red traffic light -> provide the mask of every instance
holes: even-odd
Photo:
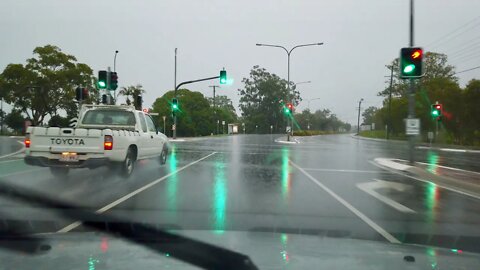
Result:
[[[287,104],[288,109],[292,110],[293,109],[293,105],[290,103]]]
[[[143,111],[144,113],[148,113],[150,111],[146,108],[144,108]]]
[[[435,104],[435,109],[440,110],[441,110],[441,106],[442,105],[438,104],[436,106]]]
[[[421,49],[417,49],[416,51],[415,49],[411,55],[412,58],[415,59],[416,59],[422,56],[423,52]]]

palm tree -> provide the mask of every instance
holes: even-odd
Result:
[[[129,105],[131,105],[130,96],[134,102],[137,98],[139,96],[146,92],[141,84],[137,84],[136,86],[132,86],[122,87],[120,91],[119,90],[119,95],[122,95],[126,97],[126,103]]]

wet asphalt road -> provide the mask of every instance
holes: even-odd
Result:
[[[18,142],[21,142],[21,139],[16,138],[12,138],[5,136],[0,136],[0,157],[13,153],[19,150],[24,146]]]
[[[258,231],[306,234],[316,236],[342,237],[390,242],[422,244],[480,252],[480,201],[476,199],[401,175],[384,170],[374,165],[372,159],[379,157],[407,158],[405,144],[356,139],[349,135],[335,135],[301,138],[298,145],[279,144],[274,142],[278,135],[238,135],[228,137],[210,138],[186,142],[176,142],[165,166],[159,166],[158,160],[139,161],[131,179],[120,179],[105,168],[92,170],[84,169],[72,171],[67,179],[55,179],[46,168],[26,166],[21,159],[12,158],[0,161],[0,181],[33,189],[53,198],[58,198],[92,211],[102,210],[103,215],[115,215],[129,222],[149,223],[163,229],[233,231]],[[89,230],[82,226],[68,226],[76,220],[68,220],[43,207],[31,206],[5,199],[0,199],[0,212],[3,222],[0,226],[31,232],[76,231]],[[417,149],[417,158],[433,166],[446,165],[479,171],[479,154],[453,153]],[[383,188],[374,190],[380,197],[405,207],[400,210],[360,188],[366,184],[385,183]]]

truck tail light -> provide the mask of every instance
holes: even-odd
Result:
[[[26,134],[26,136],[24,140],[24,143],[26,148],[30,148],[31,141],[30,138],[30,134]]]
[[[113,148],[113,137],[110,135],[105,135],[104,140],[104,150],[112,150]]]

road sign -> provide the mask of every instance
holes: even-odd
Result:
[[[427,135],[429,140],[433,140],[434,136],[434,133],[432,132],[428,132],[428,134]]]
[[[176,130],[176,125],[174,123],[172,126],[172,130]]]
[[[420,133],[420,119],[416,118],[407,118],[406,121],[406,135],[419,135]]]
[[[287,126],[286,128],[286,132],[289,133],[291,132],[291,126]]]
[[[222,125],[225,125],[225,121],[222,121]]]

